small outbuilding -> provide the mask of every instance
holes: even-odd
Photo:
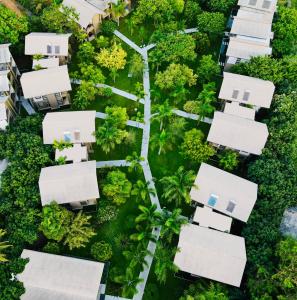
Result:
[[[268,132],[267,125],[256,121],[229,114],[216,111],[211,126],[207,139],[208,142],[212,143],[216,147],[233,149],[237,151],[241,154],[245,156],[251,154],[260,155],[262,151],[265,146],[269,133]]]
[[[178,248],[181,250],[175,254],[174,262],[181,271],[189,273],[193,276],[202,277],[238,287],[240,286],[246,263],[246,251],[244,238],[219,231],[191,224],[187,224],[182,226],[179,238]]]
[[[104,268],[104,263],[64,256],[45,253],[24,249],[21,255],[22,258],[29,259],[22,274],[17,275],[17,279],[23,283],[26,291],[21,297],[21,300],[98,300],[101,293],[105,292],[100,289]]]
[[[60,165],[43,168],[42,167],[39,179],[39,186],[42,206],[49,204],[53,201],[55,201],[59,204],[68,204],[75,209],[80,209],[84,206],[92,205],[96,205],[96,199],[100,197],[97,179],[96,168],[96,161],[88,161],[86,162],[81,162],[70,164]]]
[[[195,182],[195,186],[192,187],[190,194],[191,199],[196,202],[202,204],[233,218],[246,222],[250,215],[257,199],[257,192],[258,188],[257,184],[217,168],[205,163],[202,163],[199,169]]]

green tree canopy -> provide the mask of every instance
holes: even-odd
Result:
[[[186,132],[184,137],[184,141],[182,144],[180,148],[181,150],[181,154],[185,157],[193,161],[198,163],[205,162],[212,156],[215,154],[215,149],[203,141],[204,136],[203,132],[199,130],[194,128],[189,131]]]
[[[199,31],[207,33],[211,35],[222,35],[224,31],[226,24],[226,19],[223,13],[217,12],[208,12],[204,11],[199,15],[197,17],[197,26]]]
[[[186,85],[191,86],[195,85],[197,79],[197,75],[195,75],[192,69],[185,65],[171,63],[164,72],[157,72],[156,77],[155,84],[161,88],[162,89],[170,89],[178,87],[183,87]]]
[[[108,173],[106,180],[103,185],[103,189],[102,190],[104,195],[113,202],[118,205],[124,204],[130,196],[132,185],[130,181],[126,178],[126,174],[118,170],[114,171],[112,171]]]
[[[0,44],[5,43],[17,44],[22,36],[27,33],[29,29],[28,20],[26,17],[22,16],[18,16],[11,10],[5,7],[4,5],[0,4]]]

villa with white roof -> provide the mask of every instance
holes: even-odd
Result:
[[[96,199],[100,197],[97,179],[96,168],[96,161],[88,161],[86,162],[81,162],[70,164],[60,165],[42,168],[39,179],[39,186],[42,206],[49,204],[53,201],[57,202],[59,204],[68,204],[74,209],[80,209],[84,206],[95,205],[97,201]]]
[[[21,255],[21,258],[30,260],[25,267],[23,273],[17,275],[17,279],[23,283],[25,288],[25,293],[19,298],[23,300],[98,300],[101,293],[104,294],[104,288],[100,285],[103,281],[104,263],[81,259],[71,257],[40,252],[24,249]]]
[[[52,144],[56,141],[64,141],[73,144],[71,148],[66,148],[62,150],[56,149],[56,160],[60,157],[66,157],[66,161],[80,162],[88,160],[88,152],[91,148],[92,143],[96,141],[94,136],[95,128],[96,111],[72,111],[68,112],[57,112],[47,113],[42,122],[43,132],[43,138],[44,144]]]
[[[219,95],[219,99],[226,100],[224,101],[230,102],[230,101],[239,103],[242,105],[251,105],[257,109],[261,107],[268,108],[270,107],[275,89],[273,82],[252,77],[240,75],[232,73],[224,72],[223,74],[224,78],[221,87]]]
[[[225,66],[224,69],[226,70],[230,69],[231,66],[238,63],[243,62],[249,61],[252,57],[270,55],[272,54],[272,49],[270,46],[255,42],[255,41],[250,40],[246,39],[236,36],[237,37],[230,37],[228,48],[226,54]]]
[[[23,91],[24,97],[30,101],[31,105],[35,107],[39,110],[53,110],[70,104],[70,97],[68,93],[71,89],[71,86],[67,65],[35,71],[22,74],[21,79],[20,78]]]
[[[195,181],[195,186],[192,187],[190,194],[191,199],[197,203],[202,204],[210,208],[236,219],[247,222],[257,199],[257,192],[258,188],[257,184],[217,168],[202,162]]]
[[[40,55],[43,57],[38,59],[37,58],[33,59],[33,68],[38,65],[42,68],[56,67],[66,62],[69,55],[69,38],[72,34],[49,33],[47,32],[32,32],[25,36],[25,55],[29,55],[34,56]]]
[[[75,9],[79,16],[77,21],[80,27],[85,30],[87,34],[89,39],[92,39],[98,33],[100,25],[103,19],[109,16],[109,12],[110,4],[111,0],[99,0],[95,1],[79,0],[64,0],[62,4],[63,6]]]
[[[242,155],[246,156],[250,154],[260,155],[262,151],[265,146],[269,133],[268,132],[267,125],[253,120],[236,115],[216,111],[214,114],[214,118],[207,138],[207,141],[211,143],[216,147],[221,148],[229,148],[238,151]]]
[[[238,287],[240,286],[244,271],[247,259],[244,238],[219,231],[192,224],[187,224],[182,226],[179,238],[178,247],[179,250],[176,254],[174,260],[175,265],[183,272],[189,273],[193,276],[206,278],[230,285]]]
[[[4,130],[11,120],[16,116],[17,112],[17,103],[19,99],[19,78],[20,74],[15,62],[10,52],[9,48],[10,44],[0,44],[0,129]]]

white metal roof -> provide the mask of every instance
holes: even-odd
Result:
[[[0,63],[9,63],[11,60],[11,54],[9,48],[10,44],[0,44]]]
[[[274,13],[276,9],[277,0],[239,0],[238,3],[239,6],[241,6],[255,9]]]
[[[214,117],[207,139],[207,141],[230,148],[248,153],[259,155],[261,154],[267,140],[268,136],[268,132],[267,125],[262,123],[217,111],[214,115]]]
[[[104,11],[99,9],[93,5],[84,0],[64,0],[62,4],[63,6],[70,7],[74,8],[79,15],[79,17],[78,22],[81,27],[85,28],[90,24],[92,24],[92,20],[94,16],[98,14],[101,15],[105,16],[106,14]]]
[[[44,144],[53,144],[54,140],[60,141],[64,139],[66,133],[71,143],[90,143],[95,142],[95,137],[93,134],[95,131],[95,123],[96,111],[70,111],[68,112],[51,112],[46,114],[42,123],[43,127],[43,138]],[[75,134],[77,131],[78,135]]]
[[[75,163],[87,160],[88,156],[87,146],[81,146],[81,144],[74,144],[73,147],[64,149],[62,150],[56,149],[55,156],[55,158],[56,160],[62,157],[66,157],[66,161],[72,161]]]
[[[42,168],[39,179],[39,186],[42,205],[45,205],[55,201],[60,204],[82,201],[99,198],[99,192],[96,171],[96,161],[90,161],[86,162],[82,162],[78,163],[54,166]]]
[[[250,40],[237,37],[230,37],[230,39],[226,55],[229,57],[233,57],[238,58],[245,59],[247,60],[253,57],[260,56],[271,55],[272,53],[272,48],[266,45],[255,42]]]
[[[38,54],[52,56],[68,56],[68,41],[71,34],[50,33],[46,32],[33,32],[25,36],[25,55],[34,55]],[[50,52],[47,51],[50,50]]]
[[[197,207],[195,211],[195,213],[193,219],[194,222],[199,223],[199,226],[216,229],[225,232],[230,232],[230,230],[232,222],[232,218],[223,215],[215,212],[210,207],[204,206],[202,207]]]
[[[195,181],[195,185],[199,188],[192,187],[190,194],[192,200],[205,205],[232,217],[240,220],[246,222],[250,215],[257,199],[257,192],[258,188],[257,184],[217,168],[202,162]],[[235,206],[232,212],[227,210],[230,200],[235,204]],[[215,201],[211,200],[215,199]]]
[[[252,77],[246,76],[225,72],[224,73],[224,78],[221,87],[219,95],[220,99],[238,102],[242,103],[249,104],[259,107],[263,107],[268,108],[270,107],[275,89],[273,82]],[[248,95],[248,100],[244,100],[244,95]]]
[[[97,262],[70,257],[45,253],[24,249],[22,253],[21,257],[30,259],[26,265],[22,274],[16,275],[18,279],[23,282],[26,292],[21,296],[21,300],[97,300],[98,298],[99,289],[104,267],[104,263]]]
[[[234,34],[244,36],[261,39],[268,40],[273,38],[273,34],[271,30],[271,25],[272,24],[263,22],[255,21],[249,19],[241,18],[237,16],[235,16],[233,21],[231,30],[231,34]]]
[[[224,113],[233,115],[253,120],[255,119],[255,111],[254,109],[242,106],[237,102],[232,102],[230,103],[226,103],[224,109]]]
[[[22,75],[20,80],[25,98],[30,99],[28,98],[38,97],[51,94],[69,91],[71,90],[71,85],[67,66],[58,66],[60,67],[46,69],[24,73]]]
[[[237,13],[237,17],[250,20],[253,21],[257,21],[263,23],[267,23],[272,24],[273,20],[274,13],[272,12],[268,12],[257,10],[251,8],[245,7],[240,7],[240,8]]]
[[[33,59],[33,70],[36,66],[40,66],[42,68],[54,68],[59,66],[59,58],[51,57],[53,58],[46,58],[37,60]]]
[[[9,84],[8,73],[10,72],[7,70],[3,71],[0,71],[0,92],[6,92],[10,91]]]
[[[239,287],[243,275],[246,262],[246,252],[244,238],[203,227],[191,224],[183,225],[180,233],[178,247],[181,250],[175,254],[174,262],[182,271],[221,282],[227,284]]]

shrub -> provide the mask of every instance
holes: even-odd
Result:
[[[110,20],[104,20],[101,25],[101,29],[102,33],[108,36],[111,36],[116,29],[117,29],[117,25],[114,21]]]
[[[42,250],[47,253],[56,254],[60,254],[60,247],[58,243],[54,242],[47,242],[47,243],[43,248]]]
[[[110,244],[104,241],[94,243],[91,247],[91,254],[93,257],[95,259],[99,261],[105,261],[109,260],[112,256],[112,248]]]
[[[103,204],[101,201],[100,205],[102,205],[98,208],[97,215],[97,222],[98,224],[102,224],[106,222],[110,221],[116,218],[118,213],[118,208],[105,202]]]

